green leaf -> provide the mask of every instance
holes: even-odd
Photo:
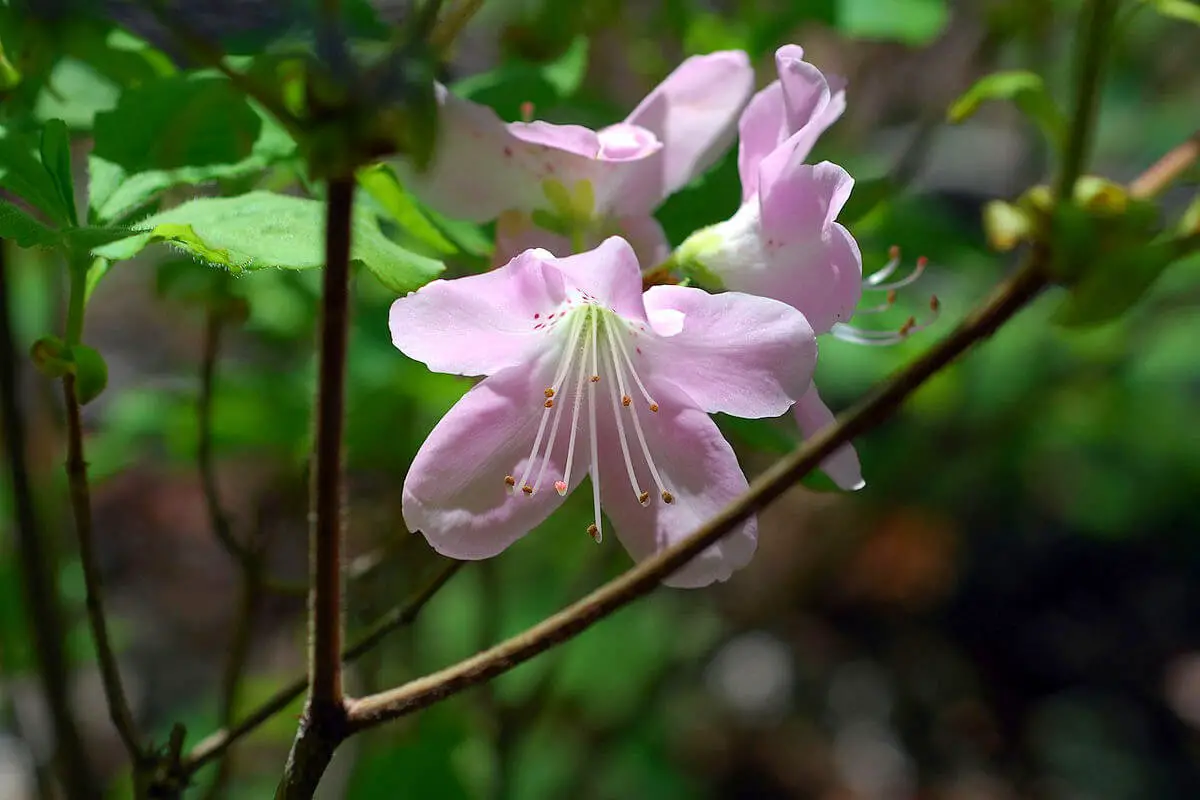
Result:
[[[1065,139],[1067,120],[1048,93],[1041,77],[1035,73],[1024,71],[1007,71],[993,73],[980,79],[952,104],[948,112],[948,120],[958,124],[973,115],[984,102],[998,100],[1007,100],[1012,102],[1041,128],[1049,140],[1058,148]]]
[[[0,200],[0,237],[15,241],[17,245],[24,248],[41,247],[50,247],[58,243],[60,234],[27,214],[18,207],[4,200]]]
[[[113,260],[127,260],[152,242],[166,242],[212,265],[224,267],[235,273],[271,268],[306,269],[323,266],[324,204],[319,201],[259,191],[235,197],[196,199],[143,220],[133,227],[143,233],[94,249],[95,255]],[[375,217],[367,209],[357,208],[353,224],[352,259],[372,273],[388,288],[401,293],[415,289],[432,279],[445,268],[439,261],[412,253],[383,236]]]
[[[111,110],[116,104],[121,91],[119,85],[99,72],[90,64],[68,56],[60,59],[51,72],[47,83],[38,96],[35,106],[35,115],[41,119],[61,118],[73,130],[90,130],[97,112]]]
[[[1064,327],[1080,327],[1100,324],[1118,317],[1134,305],[1154,283],[1168,266],[1178,258],[1179,254],[1172,241],[1161,241],[1150,245],[1119,251],[1098,261],[1070,288],[1070,294],[1052,317],[1053,322]]]
[[[73,362],[64,342],[60,337],[49,335],[41,337],[34,342],[30,349],[30,356],[36,369],[44,375],[51,378],[56,379],[61,377],[70,371]]]
[[[235,163],[248,157],[261,131],[262,121],[246,99],[224,78],[209,74],[194,74],[167,77],[123,92],[114,110],[96,114],[94,154],[118,165],[130,173]]]
[[[71,216],[62,200],[56,183],[37,155],[40,148],[31,138],[0,125],[0,186],[11,191],[46,214],[54,223],[67,224]]]
[[[855,38],[866,39],[896,40],[911,45],[923,45],[935,39],[943,30],[948,20],[948,12],[945,0],[838,0],[837,11],[837,27],[842,33]]]
[[[77,344],[71,348],[71,356],[73,360],[76,377],[76,389],[81,406],[85,405],[100,395],[106,387],[108,378],[108,371],[106,363],[98,351],[85,345]]]
[[[1200,4],[1187,0],[1146,0],[1158,13],[1164,16],[1186,21],[1200,25]]]
[[[458,250],[421,211],[416,201],[404,188],[393,170],[388,165],[378,164],[358,170],[356,175],[359,185],[379,204],[389,217],[408,236],[426,246],[433,252],[442,255],[450,255]]]
[[[898,189],[896,184],[890,177],[885,176],[871,179],[856,182],[850,197],[840,213],[838,221],[842,224],[849,227],[860,221],[876,208],[894,195]]]
[[[73,181],[71,168],[70,137],[66,124],[61,120],[53,119],[45,122],[42,132],[40,151],[43,165],[55,183],[59,198],[67,211],[72,225],[78,225],[75,203]]]
[[[90,185],[89,202],[91,219],[96,222],[111,221],[125,216],[147,205],[159,194],[169,188],[180,185],[192,185],[215,180],[235,180],[253,175],[295,156],[296,144],[283,127],[260,111],[261,132],[248,157],[234,163],[186,167],[170,170],[158,170],[131,175],[119,165],[93,155],[89,160]]]

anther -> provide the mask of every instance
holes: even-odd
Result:
[[[629,395],[623,395],[622,400],[622,407],[628,407],[631,405],[632,399]]]
[[[648,491],[643,491],[638,497],[639,505],[645,506],[648,504],[650,495]]]
[[[898,245],[893,245],[889,247],[888,253],[890,259],[899,259],[900,255],[900,249]]]
[[[549,387],[544,390],[544,396],[547,398],[553,398],[557,392],[552,388]]]
[[[587,533],[599,544],[601,540],[600,532],[598,527],[594,522],[587,527]]]
[[[897,297],[897,290],[893,289],[887,292],[886,299],[887,304],[890,306],[895,304]],[[552,396],[552,394],[547,394],[547,396]],[[548,392],[552,392],[552,390],[547,390]]]
[[[650,403],[649,408],[650,411],[655,413],[659,411],[659,407],[657,403]]]
[[[590,378],[591,382],[596,383],[600,382],[600,376],[596,374],[593,374]]]
[[[937,296],[933,295],[930,299],[930,309],[936,314],[940,309],[940,302]]]
[[[506,475],[504,479],[505,485],[511,488],[516,486],[516,479],[511,475]]]
[[[554,404],[554,399],[547,399],[544,403],[544,407],[548,409],[553,408]]]
[[[917,323],[915,317],[910,317],[899,330],[899,334],[902,336],[906,336],[915,328]]]
[[[664,489],[661,493],[662,498],[665,503],[670,504],[674,503],[674,497],[672,493]]]
[[[555,482],[554,487],[557,492],[562,496],[566,494],[567,489],[567,485],[564,481],[560,480]]]
[[[525,495],[530,496],[534,493],[533,487],[529,483],[525,483],[522,487],[522,491]]]
[[[520,114],[523,122],[527,123],[532,121],[534,112],[534,104],[530,101],[525,101],[520,104]]]

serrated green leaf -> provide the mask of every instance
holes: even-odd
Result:
[[[59,233],[41,223],[16,206],[4,200],[0,200],[0,237],[12,240],[19,246],[25,248],[53,246],[59,242]]]
[[[837,28],[843,33],[854,38],[869,39],[894,40],[913,45],[924,45],[939,36],[949,19],[946,0],[837,0]]]
[[[1049,140],[1057,147],[1065,140],[1066,119],[1049,94],[1041,77],[1035,73],[1024,71],[1006,71],[989,74],[980,79],[952,104],[948,112],[948,120],[958,124],[973,115],[984,102],[1006,100],[1012,102],[1041,128]]]
[[[96,114],[94,153],[131,173],[236,163],[248,157],[261,131],[262,121],[246,99],[225,79],[208,73],[170,76],[124,91],[114,110]]]
[[[319,201],[258,191],[236,197],[196,199],[146,219],[132,226],[143,233],[94,249],[96,255],[113,260],[129,259],[151,242],[166,242],[212,265],[224,267],[235,273],[271,268],[306,269],[323,266],[324,204]],[[361,264],[392,291],[409,292],[430,281],[445,268],[440,261],[412,253],[383,236],[375,217],[367,209],[357,208],[353,225],[352,260]]]
[[[34,139],[0,125],[0,187],[7,189],[42,211],[53,221],[61,225],[70,222],[70,215],[60,196],[56,183],[42,163],[38,155],[39,149]]]
[[[75,203],[73,181],[71,168],[70,137],[66,124],[57,118],[45,121],[42,131],[40,150],[43,165],[55,184],[61,203],[68,213],[72,225],[78,225]]]
[[[100,395],[107,386],[108,372],[106,363],[98,351],[85,345],[78,344],[71,347],[71,357],[74,363],[74,370],[76,377],[76,389],[80,404],[85,405]]]
[[[458,252],[456,248],[421,211],[415,199],[406,191],[393,170],[383,163],[358,170],[356,174],[359,185],[379,204],[389,217],[408,236],[440,255],[448,255]]]

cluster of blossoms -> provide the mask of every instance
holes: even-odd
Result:
[[[403,491],[404,520],[442,554],[468,560],[493,556],[544,520],[589,475],[594,503],[593,539],[602,539],[601,506],[634,559],[642,559],[688,535],[748,487],[734,453],[709,415],[718,412],[744,418],[776,417],[791,408],[806,437],[833,420],[812,382],[820,333],[872,344],[906,335],[849,327],[864,288],[860,250],[849,232],[835,221],[853,186],[853,179],[834,163],[804,163],[816,140],[845,110],[844,86],[804,61],[799,46],[785,46],[776,53],[778,79],[754,94],[754,73],[744,52],[723,52],[687,59],[622,122],[599,130],[534,121],[505,123],[490,110],[438,88],[441,132],[433,163],[425,172],[407,171],[408,184],[426,203],[453,217],[497,224],[495,268],[484,274],[434,282],[394,303],[389,319],[394,345],[438,372],[483,377],[436,426],[411,466]],[[743,205],[729,221],[698,231],[673,252],[653,213],[662,201],[713,164],[731,144],[736,130]],[[726,578],[749,561],[756,547],[756,522],[751,518],[666,581],[673,586],[701,586]],[[643,272],[669,259],[717,294],[690,286],[658,285],[643,291]],[[857,455],[846,445],[822,465],[842,489],[864,486]],[[888,291],[912,279],[885,284],[897,261],[867,279],[867,288]]]

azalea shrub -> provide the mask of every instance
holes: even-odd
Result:
[[[1194,97],[1198,77],[1168,56],[1197,44],[1197,5],[1146,0],[956,4],[940,0],[732,3],[299,2],[250,5],[32,3],[0,2],[0,399],[6,462],[0,652],[8,710],[0,795],[17,798],[642,797],[1190,796],[1198,781],[1187,747],[1197,681],[1195,498],[1200,452],[1191,430],[1200,209],[1195,196],[1198,122],[1185,103],[1148,97],[1150,81]]]

